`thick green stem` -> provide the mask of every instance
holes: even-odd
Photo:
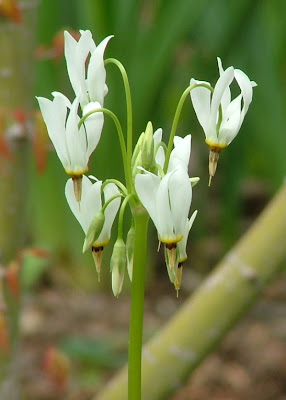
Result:
[[[144,299],[145,283],[146,261],[146,251],[148,216],[145,210],[142,206],[138,206],[133,210],[133,214],[135,222],[135,237],[134,262],[132,280],[131,305],[130,317],[129,338],[128,376],[128,400],[141,400],[141,368],[142,346],[143,319],[144,313]]]
[[[215,348],[225,335],[245,314],[261,294],[265,288],[277,275],[281,270],[286,257],[285,239],[286,235],[286,185],[285,185],[246,234],[226,256],[213,272],[167,324],[143,349],[142,372],[142,400],[157,400],[162,399],[182,385],[184,381],[200,362]],[[125,400],[127,396],[125,387],[127,378],[126,367],[114,379],[94,400]]]

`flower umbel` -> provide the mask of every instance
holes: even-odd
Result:
[[[220,76],[213,90],[208,82],[191,79],[190,85],[206,85],[195,87],[190,93],[195,112],[199,122],[205,132],[206,142],[210,148],[209,166],[210,182],[215,173],[220,151],[231,143],[238,133],[250,104],[252,100],[253,88],[257,84],[250,80],[244,72],[231,66],[224,70],[220,58],[218,58],[218,65]],[[235,79],[241,91],[237,97],[231,100],[230,85]]]

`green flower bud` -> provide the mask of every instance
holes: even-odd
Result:
[[[132,226],[128,232],[126,242],[126,248],[127,264],[127,268],[129,277],[132,282],[133,264],[134,256],[135,236],[135,228]]]
[[[93,244],[99,236],[102,230],[105,221],[105,217],[104,213],[101,211],[99,211],[92,220],[87,233],[86,236],[83,246],[83,248],[82,252],[84,253],[91,248]]]
[[[153,127],[151,122],[148,122],[144,135],[144,139],[142,145],[141,155],[142,159],[142,167],[147,170],[151,170],[154,165],[155,161],[154,156],[154,146],[153,131]]]
[[[118,238],[115,243],[112,254],[110,263],[110,267],[112,276],[112,290],[115,297],[118,297],[122,289],[127,262],[126,251],[126,245],[122,239]]]
[[[142,132],[138,139],[138,140],[133,151],[131,165],[132,163],[132,169],[135,163],[138,158],[138,156],[141,152],[142,145],[144,138],[144,132]]]

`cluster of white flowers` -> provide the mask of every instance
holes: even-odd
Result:
[[[72,102],[60,92],[53,92],[53,101],[42,97],[37,98],[51,139],[64,169],[72,177],[67,182],[65,192],[68,203],[73,213],[79,222],[86,236],[83,251],[91,248],[98,273],[100,273],[102,249],[109,242],[113,223],[121,204],[121,197],[132,196],[134,201],[144,206],[157,229],[159,242],[165,246],[165,258],[169,276],[176,289],[180,289],[182,273],[182,264],[187,258],[186,246],[189,233],[198,211],[189,216],[192,199],[192,187],[199,178],[190,178],[188,171],[191,149],[191,134],[183,138],[174,136],[172,153],[167,155],[167,147],[162,141],[162,129],[157,129],[154,133],[151,123],[147,124],[146,131],[141,134],[133,151],[132,161],[130,166],[132,178],[131,194],[120,184],[100,181],[91,176],[87,176],[89,158],[99,142],[104,122],[104,98],[108,91],[106,84],[106,73],[104,61],[104,51],[112,36],[107,37],[96,47],[90,31],[80,31],[81,37],[77,42],[69,33],[65,31],[65,55],[69,77],[76,97]],[[210,159],[209,168],[210,178],[214,175],[220,150],[228,145],[238,133],[252,98],[252,88],[256,85],[241,71],[232,67],[223,70],[221,60],[218,59],[220,76],[213,90],[208,82],[191,79],[189,90],[195,112],[206,136],[206,142],[210,148]],[[116,296],[121,290],[126,266],[132,278],[132,244],[134,228],[131,228],[127,237],[127,247],[121,237],[116,242],[111,262],[113,291]],[[230,85],[235,78],[242,92],[235,99],[231,101]]]

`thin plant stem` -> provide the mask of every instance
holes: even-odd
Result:
[[[134,259],[133,273],[132,278],[131,301],[129,336],[128,367],[128,400],[141,400],[141,370],[142,348],[142,337],[143,327],[144,305],[145,278],[146,266],[146,257],[147,229],[149,217],[143,206],[138,206],[133,209],[133,213],[135,224],[135,236]]]
[[[202,87],[209,89],[213,93],[213,89],[210,85],[201,83],[203,84],[194,84],[187,87],[181,96],[176,109],[172,125],[169,139],[167,148],[165,161],[164,166],[164,171],[166,172],[168,167],[170,156],[171,153],[174,140],[175,133],[176,133],[179,120],[182,109],[182,108],[187,97],[193,88]]]
[[[131,165],[132,151],[132,127],[133,123],[132,104],[130,87],[128,77],[125,69],[121,62],[114,58],[110,58],[106,60],[105,61],[105,65],[112,63],[117,66],[121,73],[124,85],[125,91],[126,101],[127,127],[126,131],[127,135],[127,151],[128,165]]]

